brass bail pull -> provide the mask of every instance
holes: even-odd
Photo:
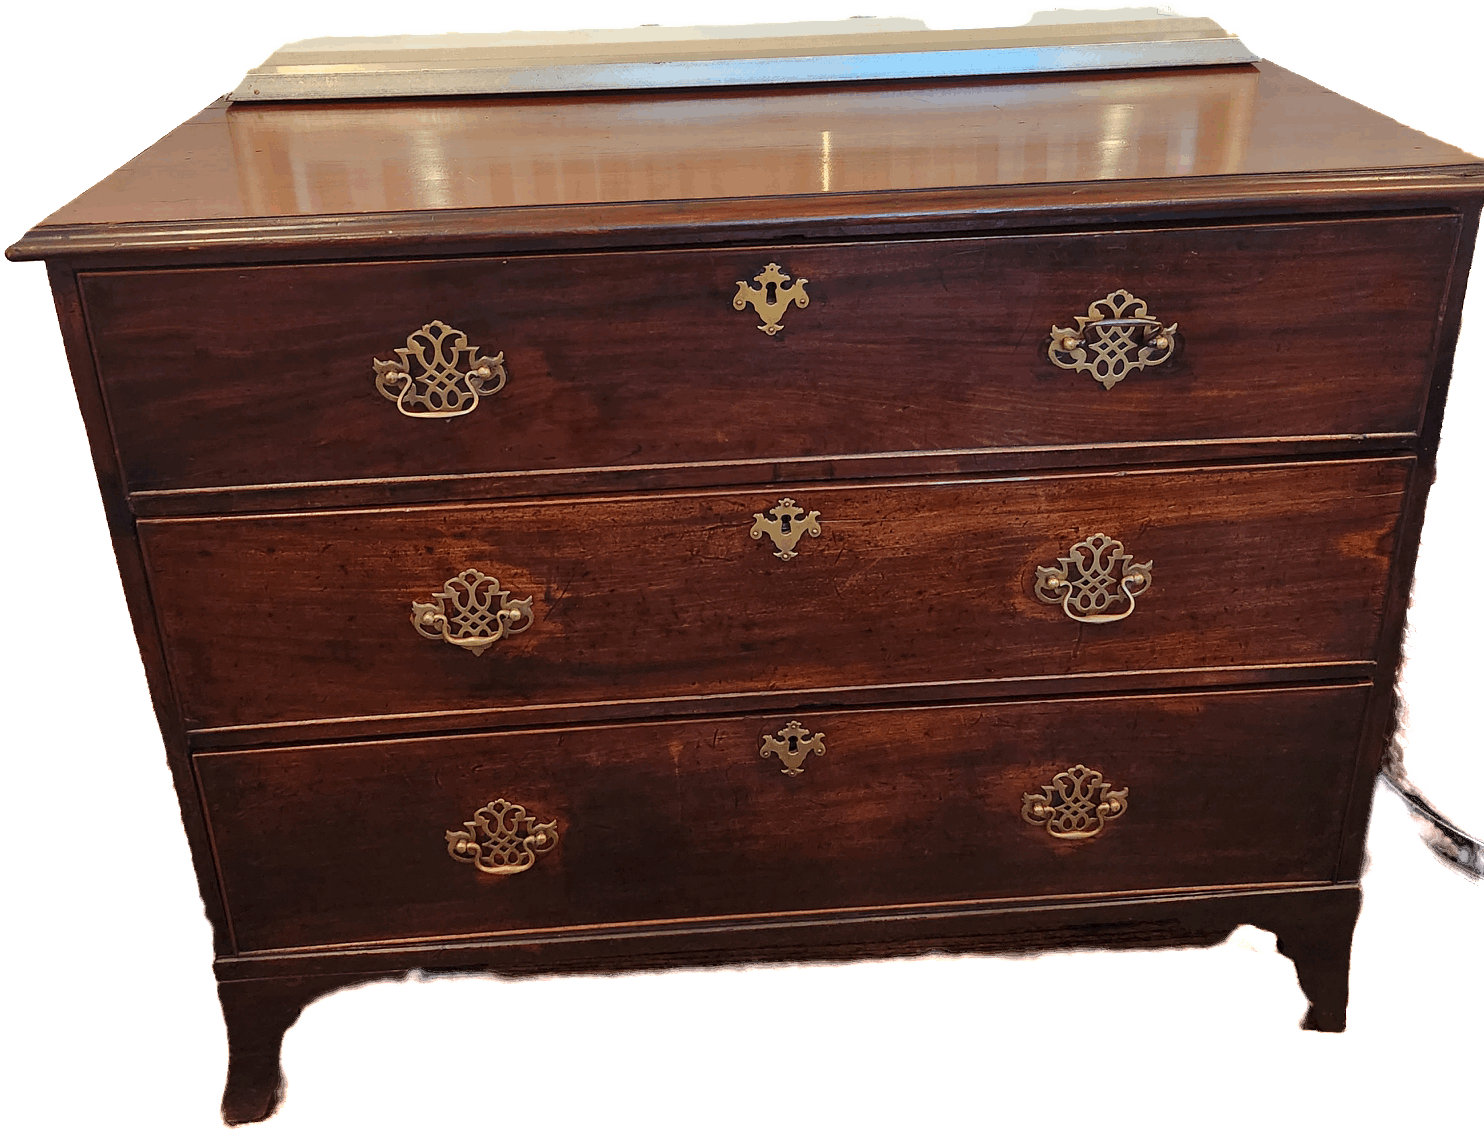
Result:
[[[1098,533],[1073,545],[1066,556],[1059,557],[1057,566],[1036,568],[1035,594],[1045,604],[1060,605],[1067,616],[1076,621],[1095,624],[1119,621],[1133,614],[1136,598],[1146,592],[1152,583],[1152,561],[1137,563],[1125,551],[1122,543],[1102,533]]]
[[[395,403],[404,416],[424,418],[451,418],[471,414],[483,397],[497,393],[506,383],[503,352],[489,358],[468,344],[466,334],[436,319],[407,336],[406,345],[395,349],[396,359],[391,361],[373,360],[376,387],[383,397]]]
[[[1040,793],[1024,793],[1022,801],[1022,816],[1029,824],[1042,826],[1053,838],[1064,840],[1087,840],[1102,832],[1107,822],[1122,815],[1128,808],[1128,788],[1114,790],[1100,771],[1078,764],[1053,776],[1051,783],[1042,787]]]
[[[501,588],[498,579],[471,567],[446,581],[441,591],[434,593],[431,602],[412,602],[411,623],[419,634],[429,639],[445,641],[479,656],[494,644],[510,636],[526,631],[533,623],[533,598],[511,599],[509,591]]]
[[[1145,301],[1121,289],[1089,304],[1086,316],[1076,316],[1076,327],[1052,326],[1047,358],[1060,368],[1088,373],[1107,390],[1130,374],[1168,362],[1175,352],[1178,323],[1166,325],[1150,315]]]
[[[534,865],[538,856],[554,848],[558,840],[555,822],[539,823],[529,816],[524,808],[500,798],[480,808],[472,821],[465,822],[461,830],[445,832],[447,849],[453,860],[473,864],[479,871],[493,875],[510,875],[526,871]]]

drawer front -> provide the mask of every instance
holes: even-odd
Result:
[[[1137,890],[1328,880],[1333,873],[1366,689],[1342,688],[1067,700],[662,723],[202,755],[196,763],[239,949],[248,950],[610,923]],[[824,742],[790,776],[776,754],[760,757],[763,740],[792,722]],[[1080,786],[1091,806],[1079,830],[1067,815]],[[485,871],[458,841],[476,842]],[[521,806],[529,823],[500,806]]]
[[[81,285],[109,411],[130,490],[573,469],[611,469],[878,453],[1412,432],[1417,426],[1457,230],[1455,218],[1417,217],[1299,224],[693,251],[84,274]],[[1076,332],[1094,303],[1121,289],[1143,301],[1149,318],[1176,327],[1174,355],[1105,387],[1093,373],[1057,367],[1048,356],[1054,327]],[[420,402],[433,361],[398,360],[411,334],[437,320],[466,337],[443,342],[457,389],[440,393],[446,412],[482,392],[465,416],[429,418]],[[733,301],[771,261],[804,285],[808,307],[788,306],[771,337],[758,310]],[[391,393],[414,392],[400,407],[378,391],[376,360],[403,366],[408,378],[384,375]]]
[[[142,521],[139,527],[169,664],[190,727],[202,728],[362,716],[1011,677],[1366,660],[1374,653],[1397,520],[1411,458],[1274,466],[797,490],[798,521],[782,536],[778,497],[718,491],[580,502],[425,507],[358,512]],[[1076,556],[1109,567],[1103,612],[1072,606],[1052,578]],[[1092,555],[1098,535],[1124,543],[1121,569],[1111,547]],[[480,590],[472,603],[460,580]]]

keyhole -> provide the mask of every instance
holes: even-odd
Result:
[[[777,300],[777,284],[769,281],[766,285],[766,302],[769,306],[775,304]]]
[[[791,516],[784,515],[780,517],[780,529],[782,534],[786,535],[790,533],[791,527]]]
[[[798,748],[798,741],[796,737],[790,736],[788,740],[790,753],[796,753]]]

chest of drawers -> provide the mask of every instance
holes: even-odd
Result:
[[[232,1055],[224,1115],[260,1119],[277,1097],[279,1040],[303,1004],[328,990],[421,967],[525,973],[1063,946],[1211,942],[1244,922],[1276,931],[1311,1001],[1308,1026],[1341,1029],[1370,790],[1385,744],[1408,589],[1481,200],[1480,163],[1266,64],[1145,76],[891,84],[846,90],[211,108],[26,236],[11,257],[45,258],[208,913]],[[1120,135],[1101,110],[1132,107]]]

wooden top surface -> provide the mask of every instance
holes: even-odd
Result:
[[[1255,181],[1284,175],[1421,170],[1477,179],[1484,170],[1479,159],[1400,124],[1265,61],[1254,66],[1006,79],[932,81],[758,90],[210,106],[42,223],[8,253],[12,259],[107,252],[122,247],[120,226],[142,226],[135,249],[214,240],[221,246],[309,230],[305,218],[362,218],[472,210],[519,210],[578,205],[594,216],[604,208],[642,202],[683,202],[692,223],[735,210],[737,202],[976,189],[981,197],[1011,197],[1014,186],[1064,186],[1037,192],[1037,202],[1075,196],[1087,184],[1144,183],[1145,195],[1177,200],[1209,177]],[[491,233],[501,232],[501,216],[483,219]],[[246,222],[225,235],[222,222]]]

